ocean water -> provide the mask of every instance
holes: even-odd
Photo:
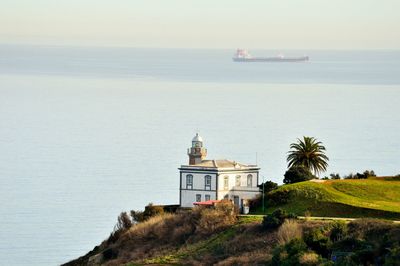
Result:
[[[400,51],[252,51],[257,55],[273,55],[280,52],[290,55],[309,54],[311,61],[304,63],[235,63],[231,61],[233,50],[152,49],[28,46],[0,45],[0,257],[3,265],[56,265],[85,254],[109,235],[120,212],[143,208],[148,203],[172,204],[178,202],[178,166],[187,162],[186,149],[197,130],[203,136],[210,158],[220,159],[225,158],[247,163],[258,163],[265,179],[281,183],[286,167],[285,157],[290,144],[303,135],[316,137],[325,144],[330,161],[327,174],[335,172],[342,174],[372,169],[380,175],[400,174]]]

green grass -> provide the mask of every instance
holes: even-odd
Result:
[[[299,215],[303,215],[305,211],[310,211],[312,216],[352,217],[371,217],[393,219],[400,219],[400,182],[386,179],[374,178],[376,179],[346,180],[328,180],[322,183],[318,183],[309,181],[288,185],[281,186],[270,194],[280,192],[289,193],[289,202],[276,206],[270,206],[266,205],[266,213],[269,213],[278,207],[282,208],[289,212]],[[258,208],[255,213],[262,213],[261,208]]]
[[[239,224],[244,224],[248,223],[261,222],[263,218],[263,216],[257,215],[248,215],[244,216],[239,216],[238,223]]]

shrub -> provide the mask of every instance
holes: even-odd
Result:
[[[121,212],[117,219],[117,222],[114,228],[109,237],[106,241],[108,243],[112,243],[116,242],[123,233],[132,227],[132,223],[131,219],[127,213],[125,212]]]
[[[363,173],[363,175],[367,177],[367,178],[370,177],[376,177],[376,175],[374,171],[372,170],[365,170]]]
[[[302,265],[318,265],[320,258],[317,253],[311,252],[310,251],[303,254],[299,257],[299,263]]]
[[[138,211],[132,210],[131,209],[130,214],[132,218],[132,222],[136,224],[137,223],[139,223],[145,221],[143,211]]]
[[[314,250],[316,252],[324,257],[328,257],[330,250],[331,242],[329,238],[325,233],[323,229],[324,228],[318,228],[310,231],[306,234],[304,236],[304,240],[310,248]]]
[[[300,258],[307,250],[307,246],[304,242],[304,241],[298,238],[294,239],[293,239],[289,242],[283,246],[280,246],[275,249],[273,253],[273,257],[271,263],[271,265],[275,266],[288,265],[299,265],[300,263]]]
[[[251,210],[253,210],[262,205],[262,195],[258,194],[260,195],[257,195],[257,196],[253,198],[248,200],[248,203]]]
[[[400,174],[393,176],[390,180],[396,181],[400,181]]]
[[[345,179],[366,179],[370,177],[376,177],[376,175],[374,171],[372,170],[366,170],[362,173],[357,173],[355,174],[351,173],[348,175],[343,178]]]
[[[154,205],[151,203],[150,203],[146,206],[144,211],[139,211],[131,210],[130,212],[133,222],[136,223],[142,222],[147,220],[150,218],[164,213],[164,210],[162,206],[158,206]]]
[[[389,250],[389,252],[386,256],[384,266],[393,266],[398,265],[398,264],[400,261],[400,247],[397,246]]]
[[[347,236],[347,237],[340,241],[338,241],[332,244],[332,250],[335,250],[343,252],[352,252],[366,248],[369,245],[365,242],[367,241],[360,240],[352,237]]]
[[[288,216],[285,210],[280,209],[276,209],[271,215],[267,215],[263,217],[262,225],[264,229],[273,229],[278,227],[283,224],[284,221]]]
[[[284,222],[279,228],[277,234],[278,243],[282,245],[286,244],[287,243],[291,240],[297,238],[301,238],[302,234],[302,229],[300,225],[299,225],[297,221],[289,219],[288,219],[284,221]]]
[[[330,177],[332,180],[336,180],[341,179],[340,175],[337,173],[332,173],[331,172]]]
[[[292,166],[292,167],[288,169],[284,175],[284,178],[283,183],[287,184],[291,184],[304,181],[310,180],[316,178],[307,168],[300,166]]]
[[[121,212],[121,213],[118,217],[116,226],[115,227],[116,230],[127,230],[132,226],[132,222],[130,217],[129,216],[126,212]]]
[[[356,179],[356,175],[355,175],[352,173],[351,173],[346,176],[344,176],[344,179]]]
[[[357,239],[370,239],[372,240],[379,239],[387,232],[392,228],[392,223],[390,222],[385,221],[376,219],[359,219],[354,221],[353,221],[348,224],[348,230],[351,236]]]
[[[331,227],[330,234],[330,240],[335,242],[338,241],[342,240],[346,235],[347,233],[347,226],[345,222],[343,221],[335,221],[330,224],[330,229]]]
[[[147,219],[154,216],[159,215],[164,213],[164,210],[162,206],[156,206],[151,203],[149,203],[145,208],[144,213],[143,211],[144,219]]]
[[[290,242],[285,245],[286,250],[289,256],[295,256],[304,252],[308,250],[306,243],[301,239],[297,238],[296,239],[292,239]]]

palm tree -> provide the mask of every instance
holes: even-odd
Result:
[[[312,137],[308,137],[304,136],[302,141],[300,138],[297,143],[292,143],[290,146],[290,150],[287,157],[288,167],[289,168],[293,166],[300,166],[304,167],[310,171],[317,175],[321,172],[325,172],[327,168],[329,159],[325,154],[325,148],[321,142]]]

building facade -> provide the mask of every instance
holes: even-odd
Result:
[[[232,200],[240,209],[247,200],[253,198],[259,194],[258,182],[259,178],[259,168],[255,165],[248,165],[228,160],[206,160],[207,151],[203,144],[203,140],[197,133],[192,141],[192,145],[188,150],[189,164],[183,165],[179,168],[180,174],[180,207],[193,207],[193,203],[210,200],[218,200],[227,199]]]

